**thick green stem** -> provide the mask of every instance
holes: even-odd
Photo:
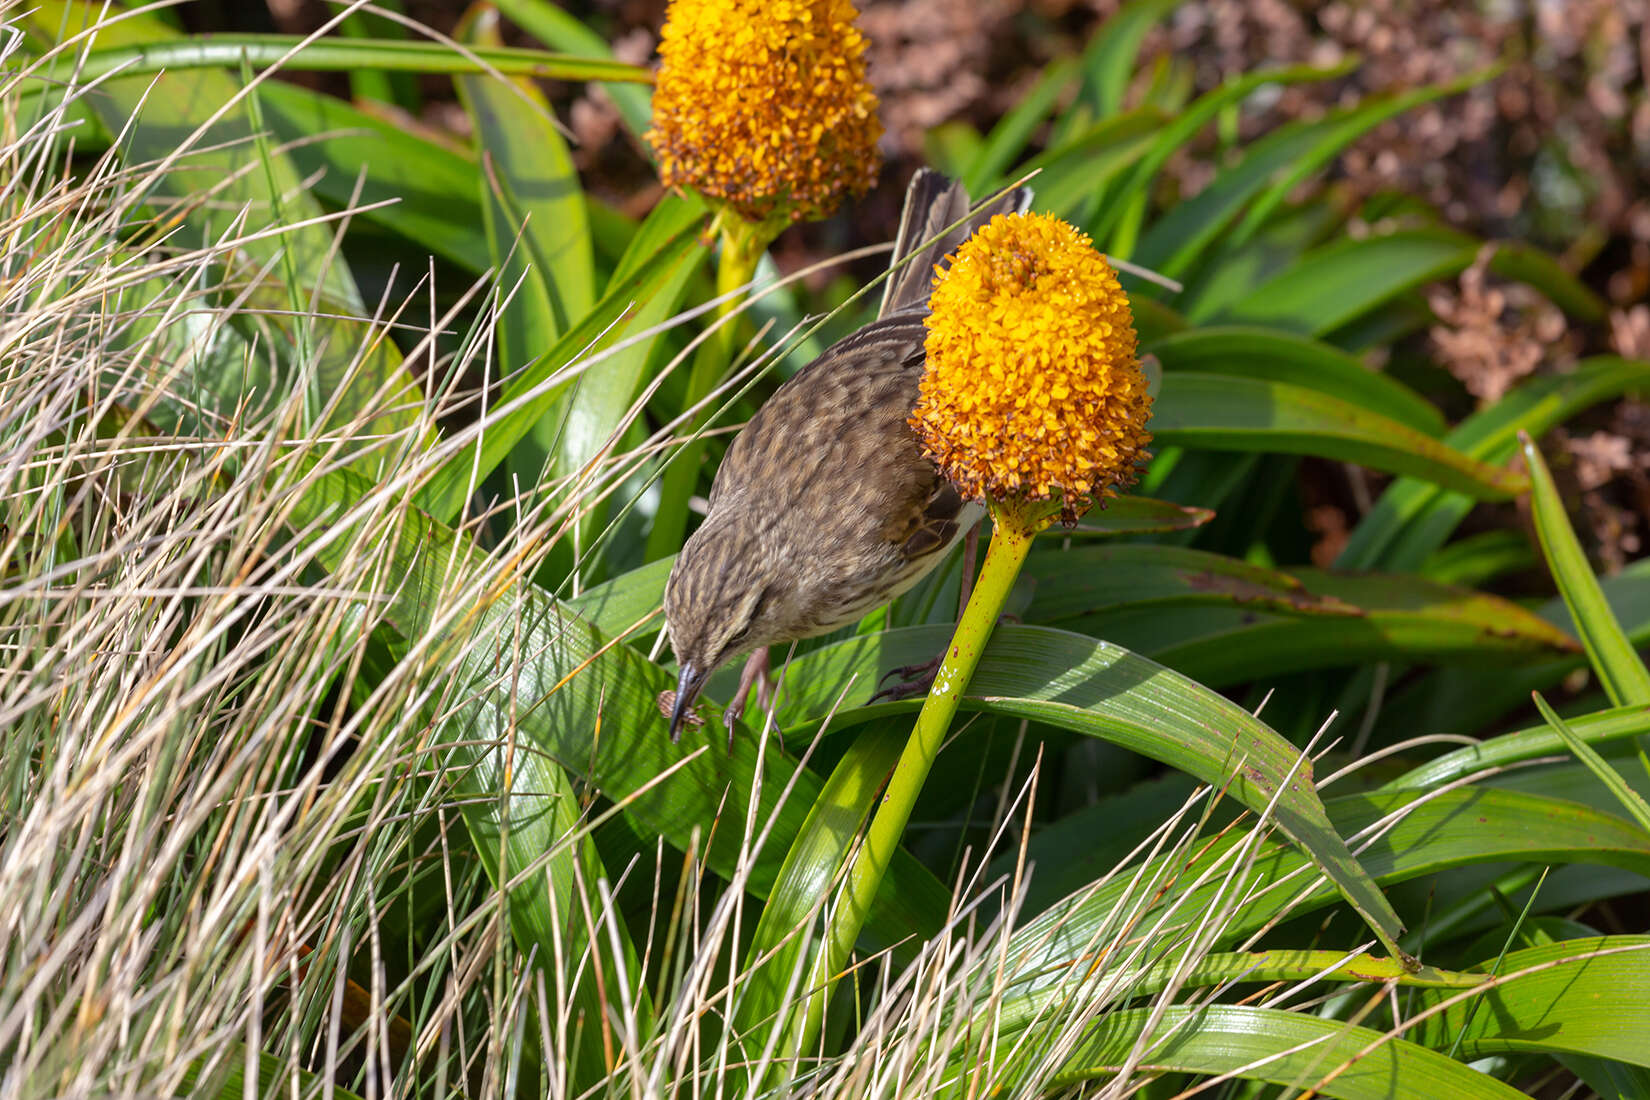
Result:
[[[653,561],[678,551],[687,524],[688,502],[696,482],[703,453],[702,441],[692,437],[677,450],[662,474],[660,504],[646,547],[646,560]],[[716,297],[731,295],[751,282],[758,262],[775,235],[773,226],[743,222],[728,213],[723,225],[716,283]],[[690,369],[684,408],[698,403],[710,393],[729,365],[738,346],[739,323],[727,319],[699,347]],[[715,318],[720,321],[744,305],[743,294],[724,300],[716,309]],[[711,416],[709,410],[696,415],[688,426],[690,437],[703,429]]]
[[[982,569],[906,746],[889,779],[883,798],[848,875],[836,906],[829,914],[822,945],[809,976],[807,1005],[793,1027],[790,1054],[800,1057],[818,1038],[829,993],[846,964],[900,842],[917,799],[1036,533],[1045,527],[1059,505],[1012,503],[992,505],[993,533]]]

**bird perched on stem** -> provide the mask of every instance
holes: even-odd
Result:
[[[1025,211],[1032,197],[1025,188],[1010,190],[970,215],[967,190],[932,171],[921,170],[910,183],[878,319],[833,345],[775,392],[731,443],[713,482],[706,519],[684,545],[667,584],[664,603],[669,637],[679,665],[678,687],[669,706],[671,737],[675,741],[710,673],[736,656],[751,653],[725,717],[730,731],[753,686],[767,705],[768,647],[826,633],[857,620],[919,582],[984,514],[983,507],[965,500],[929,460],[908,420],[917,402],[924,365],[928,299],[933,276],[953,251],[995,215]]]

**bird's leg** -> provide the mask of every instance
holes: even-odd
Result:
[[[733,745],[733,729],[735,721],[742,715],[751,692],[755,687],[758,707],[765,713],[774,698],[774,683],[771,677],[768,647],[763,646],[751,652],[744,664],[737,690],[724,712],[724,723],[728,731],[730,753]]]
[[[960,584],[958,617],[959,622],[972,594],[972,588],[975,572],[979,535],[979,525],[975,524],[965,535],[962,556],[962,570]]]
[[[944,651],[929,661],[890,669],[879,681],[879,689],[869,702],[875,702],[881,699],[899,700],[926,693],[932,685],[945,655]],[[962,555],[962,572],[960,586],[958,620],[966,608],[971,595],[976,563],[980,527],[976,525],[965,534]],[[893,677],[897,682],[884,686]]]

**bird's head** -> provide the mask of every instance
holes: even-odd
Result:
[[[668,632],[679,667],[679,681],[670,726],[672,741],[677,739],[688,709],[713,671],[733,658],[784,637],[782,586],[776,584],[770,556],[761,547],[761,525],[740,520],[740,512],[715,514],[687,540],[675,563],[665,590],[664,607]]]

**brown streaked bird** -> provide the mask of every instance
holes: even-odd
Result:
[[[929,294],[936,267],[993,215],[1026,210],[1032,195],[1024,188],[1009,191],[970,216],[967,191],[936,173],[922,169],[910,183],[878,319],[833,345],[776,391],[732,442],[712,483],[707,518],[682,548],[664,593],[667,629],[680,669],[674,701],[669,701],[671,738],[676,741],[709,674],[739,654],[751,653],[726,716],[729,732],[754,684],[767,704],[767,647],[824,634],[855,621],[911,587],[937,565],[956,540],[973,528],[985,510],[962,499],[924,454],[907,420],[917,402],[923,369]]]

